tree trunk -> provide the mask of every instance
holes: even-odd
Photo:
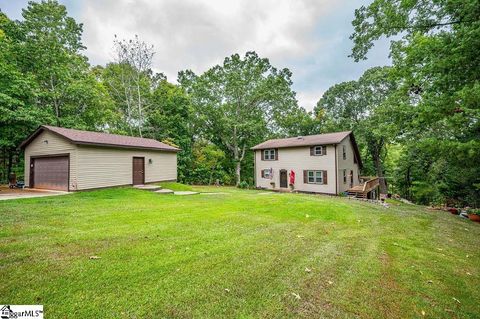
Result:
[[[374,165],[377,177],[379,178],[380,193],[387,194],[388,190],[383,172],[383,168],[381,156],[381,152],[384,145],[384,141],[382,137],[380,140],[373,138],[368,141],[368,147],[370,150],[371,155],[374,162]]]
[[[8,154],[7,155],[8,162],[7,163],[7,179],[9,179],[12,171],[13,161],[13,152],[11,150],[7,150]]]
[[[383,171],[383,169],[380,157],[378,154],[375,154],[375,156],[373,156],[375,169],[376,169],[376,173],[379,179],[380,193],[385,194],[388,192],[384,176]]]
[[[242,162],[238,161],[236,163],[235,175],[236,173],[236,186],[240,186],[239,185],[241,181],[241,163]]]

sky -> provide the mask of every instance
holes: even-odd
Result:
[[[310,111],[328,88],[337,83],[356,79],[367,69],[374,66],[390,65],[388,41],[384,40],[377,42],[365,61],[355,62],[348,57],[353,44],[349,37],[353,30],[351,23],[354,16],[354,10],[362,5],[368,5],[371,0],[187,0],[60,0],[66,7],[69,15],[83,25],[83,43],[87,48],[84,53],[92,65],[103,65],[113,60],[113,41],[115,34],[121,39],[131,39],[137,34],[141,40],[154,45],[155,53],[153,67],[154,71],[165,73],[170,81],[175,83],[179,71],[189,69],[199,74],[216,65],[222,63],[224,58],[235,53],[243,54],[248,51],[255,51],[262,57],[267,57],[275,68],[289,68],[292,72],[293,88],[297,93],[299,105]],[[27,0],[0,0],[0,9],[12,19],[22,19],[21,12],[27,5]]]

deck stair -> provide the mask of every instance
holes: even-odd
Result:
[[[347,190],[347,195],[350,197],[366,199],[368,199],[368,194],[379,186],[379,181],[378,176],[367,181],[362,185],[358,185],[354,186]]]

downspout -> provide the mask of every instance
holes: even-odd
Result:
[[[335,151],[335,189],[336,187],[335,192],[335,194],[338,195],[338,180],[337,173],[338,175],[337,162],[337,144],[334,145]]]
[[[257,188],[257,184],[256,181],[257,183],[256,173],[257,175],[256,166],[256,150],[254,150],[254,182],[255,188]]]

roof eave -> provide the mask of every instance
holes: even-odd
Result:
[[[139,149],[144,149],[161,151],[174,152],[179,152],[183,149],[178,148],[172,149],[158,147],[136,146],[126,145],[111,144],[105,143],[85,142],[81,141],[72,141],[72,143],[79,145],[80,145],[103,146],[120,148]]]

